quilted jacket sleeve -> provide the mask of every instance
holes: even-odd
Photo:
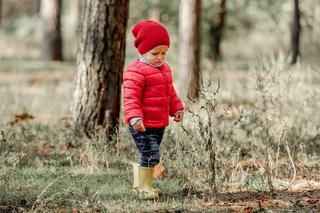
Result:
[[[174,87],[172,84],[172,90],[170,100],[170,116],[172,116],[173,117],[176,112],[180,110],[184,110],[183,104],[182,103],[179,97],[177,95]]]
[[[123,77],[123,90],[124,106],[125,120],[127,124],[130,124],[130,120],[135,117],[139,117],[143,119],[142,106],[142,92],[144,85],[145,81],[145,77],[143,73],[139,70],[134,68],[129,68],[125,70]]]

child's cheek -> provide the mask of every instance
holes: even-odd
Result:
[[[149,55],[146,57],[146,60],[150,63],[151,61],[152,63],[154,59],[155,58]]]

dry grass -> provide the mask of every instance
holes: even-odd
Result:
[[[220,66],[212,74],[212,87],[204,86],[205,95],[199,102],[191,103],[183,124],[185,132],[180,124],[171,123],[166,132],[162,147],[162,158],[165,168],[163,180],[158,180],[156,184],[165,189],[165,194],[157,201],[139,201],[130,193],[131,181],[130,161],[136,160],[137,153],[125,126],[121,126],[119,137],[120,142],[113,146],[107,145],[105,136],[97,134],[92,140],[77,137],[71,138],[68,134],[68,115],[72,93],[74,68],[68,63],[45,64],[38,61],[40,68],[36,69],[36,62],[17,61],[21,69],[10,68],[12,61],[2,64],[4,71],[0,72],[1,118],[0,186],[4,191],[0,198],[0,211],[27,211],[33,208],[35,212],[102,211],[120,212],[143,211],[149,212],[200,211],[243,211],[248,212],[274,210],[285,211],[289,210],[310,211],[319,208],[320,173],[319,163],[319,117],[315,116],[320,104],[320,94],[316,88],[320,80],[318,70],[308,67],[285,67],[281,61],[261,63],[249,70],[235,70]],[[211,108],[211,123],[205,132],[204,125],[208,120],[208,112]],[[216,194],[212,189],[213,172],[215,172]],[[214,144],[211,148],[206,145],[210,137]],[[222,84],[217,92],[217,78]],[[216,156],[212,162],[212,152]],[[207,103],[217,103],[209,105],[202,107]],[[210,76],[209,70],[204,76]],[[22,67],[29,67],[25,72]]]

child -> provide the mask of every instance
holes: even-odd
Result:
[[[160,190],[152,188],[153,176],[153,169],[160,161],[159,147],[164,133],[165,128],[169,123],[169,116],[174,117],[174,121],[179,122],[183,119],[184,109],[181,101],[178,97],[172,83],[172,76],[170,68],[164,61],[170,44],[170,39],[167,30],[158,22],[148,20],[137,23],[132,30],[132,33],[135,38],[134,45],[138,50],[140,58],[136,60],[125,69],[123,79],[123,89],[125,121],[140,153],[140,157],[139,164],[133,163],[133,173],[134,179],[133,188],[138,191],[141,198],[158,198]]]

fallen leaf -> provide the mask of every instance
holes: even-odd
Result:
[[[6,123],[10,124],[8,125],[14,125],[21,122],[25,122],[29,120],[34,118],[35,117],[27,113],[21,113],[23,114],[15,115],[15,118],[12,120]]]
[[[163,179],[164,177],[164,171],[165,169],[161,161],[159,164],[154,167],[154,172],[153,174],[154,178]]]
[[[312,200],[307,200],[307,203],[310,204],[315,204],[319,202],[319,200],[311,199]]]
[[[203,205],[204,207],[208,208],[215,205],[220,205],[221,207],[224,203],[221,201],[217,199],[213,199],[215,200],[209,202],[205,201]]]
[[[253,207],[247,207],[245,208],[244,208],[243,212],[248,213],[253,213],[254,210]]]

